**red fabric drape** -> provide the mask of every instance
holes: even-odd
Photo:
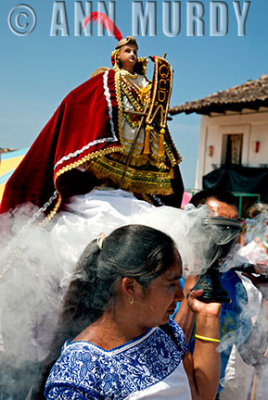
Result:
[[[112,133],[107,100],[104,93],[104,73],[98,74],[72,91],[63,101],[47,124],[43,129],[20,164],[7,183],[1,205],[0,212],[3,213],[23,203],[30,202],[41,207],[50,199],[57,187],[58,175],[67,172],[101,151],[108,151],[115,147],[121,147],[118,136],[117,119],[117,105],[114,78],[114,70],[109,70],[108,75],[109,99],[112,106],[111,110],[114,130],[114,136]],[[52,207],[56,204],[53,201]]]

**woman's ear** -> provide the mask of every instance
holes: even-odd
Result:
[[[129,297],[134,297],[136,293],[137,295],[138,286],[138,282],[134,279],[126,277],[125,276],[122,280],[121,287],[122,287],[122,291],[125,295]]]

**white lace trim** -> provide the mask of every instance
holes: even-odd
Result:
[[[76,151],[72,153],[70,153],[66,156],[62,157],[54,166],[54,170],[56,169],[58,165],[62,164],[64,161],[68,161],[69,159],[74,158],[89,148],[98,144],[101,144],[107,142],[114,142],[118,141],[118,140],[115,133],[114,125],[112,115],[112,106],[109,89],[108,86],[108,74],[109,70],[104,73],[103,80],[104,94],[107,102],[110,121],[111,127],[112,137],[108,137],[100,139],[94,140],[95,141],[89,143]]]
[[[112,109],[111,97],[110,92],[108,86],[108,71],[109,73],[108,69],[104,74],[103,78],[104,90],[104,94],[107,102],[109,115],[110,119],[111,130],[113,137],[114,140],[117,141],[117,138],[115,134],[114,124],[113,120]]]

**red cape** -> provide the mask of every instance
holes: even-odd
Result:
[[[40,207],[46,208],[45,212],[48,213],[52,210],[57,210],[60,206],[62,197],[60,179],[63,175],[102,153],[108,153],[121,148],[118,135],[117,123],[114,124],[110,121],[117,121],[117,103],[115,90],[114,71],[110,69],[108,72],[99,74],[84,83],[72,91],[63,101],[47,124],[43,129],[20,164],[7,183],[1,205],[0,212],[3,213],[23,203],[30,202]],[[48,201],[52,204],[44,206]],[[105,79],[107,80],[105,91]]]

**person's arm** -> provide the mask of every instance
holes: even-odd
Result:
[[[196,337],[195,348],[193,356],[187,353],[184,360],[184,366],[188,377],[193,399],[208,400],[214,400],[217,392],[220,376],[220,352],[218,351],[219,341],[219,324],[220,304],[216,303],[203,303],[195,298],[202,294],[202,291],[191,291],[188,297],[188,305],[194,313],[196,318],[196,334],[199,338]]]
[[[189,343],[192,333],[194,321],[194,313],[189,306],[187,300],[187,296],[190,291],[196,283],[198,279],[197,275],[196,277],[190,277],[186,279],[185,280],[183,292],[184,294],[184,299],[181,301],[180,306],[178,311],[174,317],[174,319],[180,326],[183,330],[186,340],[187,343]]]

